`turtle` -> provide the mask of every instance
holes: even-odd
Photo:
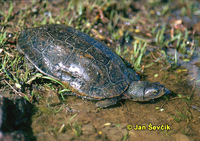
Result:
[[[114,105],[122,99],[130,99],[134,101],[148,101],[170,93],[170,91],[158,82],[152,83],[145,81],[140,81],[139,75],[132,69],[126,66],[123,60],[105,44],[74,28],[63,24],[48,24],[42,26],[24,29],[20,34],[17,41],[17,48],[20,53],[24,55],[27,60],[40,72],[45,75],[49,76],[61,82],[75,95],[82,98],[96,101],[96,107],[105,108]]]

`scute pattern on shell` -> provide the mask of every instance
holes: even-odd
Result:
[[[118,96],[124,92],[127,88],[130,82],[128,75],[128,70],[121,58],[108,47],[104,44],[85,34],[71,27],[63,25],[52,24],[39,27],[25,29],[20,35],[18,41],[17,47],[39,71],[45,74],[65,82],[73,92],[74,91],[77,95],[100,99],[109,98]]]

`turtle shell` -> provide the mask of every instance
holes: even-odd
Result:
[[[120,95],[128,88],[131,79],[129,79],[128,70],[124,63],[118,55],[111,50],[108,46],[81,32],[80,31],[68,26],[55,24],[54,24],[33,28],[28,28],[22,31],[18,39],[17,46],[18,50],[25,55],[25,56],[40,72],[44,74],[52,77],[65,83],[68,88],[77,95],[95,99],[112,98]]]

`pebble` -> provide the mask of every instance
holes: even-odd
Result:
[[[108,139],[108,140],[113,141],[115,141],[122,140],[125,134],[124,133],[122,129],[121,131],[121,129],[114,126],[115,127],[109,126],[107,126],[103,128],[102,131],[104,133],[105,133]]]
[[[70,141],[74,139],[72,136],[66,133],[63,133],[59,135],[58,134],[57,141]]]
[[[83,125],[82,129],[82,133],[86,135],[90,135],[95,133],[96,131],[96,130],[92,124],[85,124],[87,125]]]

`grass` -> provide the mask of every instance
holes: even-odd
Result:
[[[79,124],[77,120],[74,122],[71,121],[77,116],[77,113],[75,114],[69,119],[68,123],[73,131],[74,131],[75,134],[78,138],[80,136],[82,132],[81,128],[81,124]]]
[[[155,32],[155,39],[156,45],[161,45],[162,46],[167,44],[165,42],[164,44],[164,39],[165,39],[164,35],[166,28],[164,25],[162,28],[161,26],[161,29],[156,30],[158,27],[153,28],[152,31],[154,34]]]
[[[17,52],[14,58],[11,54],[7,53],[4,57],[2,61],[3,61],[1,65],[0,63],[1,70],[0,68],[0,72],[5,74],[6,79],[8,79],[11,86],[17,90],[21,90],[24,92],[25,86],[26,88],[28,84],[30,86],[33,82],[34,81],[40,79],[45,79],[52,83],[57,84],[58,84],[64,88],[58,92],[61,96],[64,101],[64,98],[63,93],[66,93],[64,92],[69,91],[66,87],[65,85],[64,85],[59,81],[50,77],[42,75],[41,73],[31,74],[31,72],[27,66],[26,64],[22,64],[19,62],[23,62],[23,59]],[[28,101],[32,101],[31,100],[34,95],[31,91],[31,97],[27,95],[24,95],[24,96]],[[62,105],[61,108],[58,110],[56,110],[57,112],[61,110],[62,109]],[[48,106],[50,105],[47,102]],[[52,89],[53,91],[53,86]]]
[[[123,141],[126,141],[128,137],[128,132],[126,132],[123,138]]]
[[[176,30],[174,34],[170,36],[174,36],[172,38],[168,39],[166,39],[165,35],[167,31],[166,26],[165,24],[161,29],[157,29],[159,28],[158,26],[153,28],[152,31],[152,32],[155,36],[155,41],[156,45],[163,47],[167,46],[174,47],[177,49],[175,50],[183,54],[188,54],[190,58],[193,55],[194,51],[194,46],[191,44],[190,46],[189,35],[188,31],[185,27],[185,29],[184,33],[179,30]],[[188,51],[187,51],[188,49],[187,48],[191,49]],[[176,59],[176,55],[175,58]],[[176,61],[178,60],[174,60]]]
[[[0,11],[0,14],[3,15],[4,19],[4,21],[0,24],[5,25],[6,25],[11,17],[11,14],[13,10],[13,4],[14,3],[10,2],[10,5],[7,13],[4,13],[4,11]]]
[[[186,110],[185,108],[184,113],[177,110],[176,111],[176,115],[174,115],[172,116],[177,123],[181,122],[182,121],[186,121],[188,123],[191,121],[192,117],[192,116],[191,112],[187,109]]]
[[[7,31],[3,32],[4,28],[3,30],[3,26],[1,29],[0,36],[0,47],[4,45],[7,39],[7,36],[6,38]]]
[[[19,83],[24,82],[28,80],[29,71],[26,66],[25,68],[26,72],[22,74],[21,71],[23,71],[19,69],[21,64],[18,62],[22,61],[22,59],[19,55],[18,52],[15,57],[15,58],[11,55],[8,53],[7,53],[4,58],[2,64],[0,65],[1,69],[0,71],[5,73],[6,76],[9,80],[20,88],[21,88],[21,84]]]
[[[123,53],[121,48],[119,45],[116,49],[116,53],[121,56],[121,55],[128,54],[128,53],[131,54],[130,60],[134,67],[134,69],[139,71],[140,69],[141,71],[141,67],[143,56],[145,55],[146,51],[147,42],[139,41],[141,40],[137,40],[132,43],[133,44],[132,48],[133,46],[133,51],[129,51],[127,48],[127,46],[125,47]]]
[[[147,42],[143,42],[139,41],[138,43],[137,39],[134,43],[133,48],[134,46],[134,48],[133,52],[131,56],[131,60],[134,65],[134,68],[137,70],[141,69],[141,67],[142,57],[144,56],[146,49]]]

